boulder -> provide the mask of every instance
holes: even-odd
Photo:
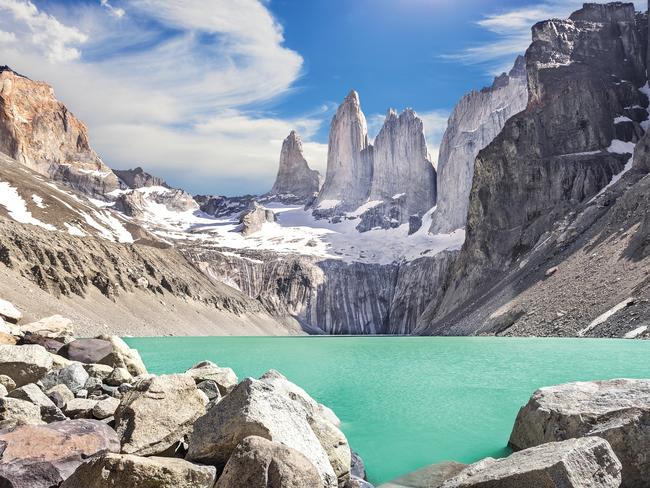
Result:
[[[205,413],[206,400],[205,395],[198,390],[194,381],[190,376],[182,375],[165,375],[143,378],[136,383],[133,389],[125,393],[115,413],[115,428],[121,439],[122,453],[148,456],[162,453],[175,443],[182,440],[191,432],[193,423]]]
[[[510,439],[510,445],[515,449],[523,449],[545,443],[577,437],[598,436],[608,441],[622,465],[623,487],[645,486],[650,478],[650,457],[639,453],[650,453],[650,380],[639,380],[617,379],[618,380],[573,383],[538,389],[529,401],[519,412]]]
[[[202,417],[196,421],[189,445],[187,459],[223,467],[239,443],[245,438],[252,435],[261,436],[271,441],[281,443],[300,452],[308,458],[318,471],[323,486],[333,488],[338,486],[337,478],[328,458],[327,453],[307,420],[308,412],[299,402],[293,401],[278,392],[269,384],[263,381],[246,378],[232,392],[215,405]]]
[[[20,329],[25,335],[32,334],[49,339],[53,339],[63,344],[73,340],[74,332],[72,321],[59,315],[56,315],[47,317],[35,322],[20,326]]]
[[[112,354],[113,348],[110,342],[105,340],[94,338],[86,338],[84,339],[77,339],[67,344],[60,350],[60,354],[71,360],[89,364],[97,363],[108,364],[102,362]]]
[[[517,452],[506,458],[497,460],[488,458],[467,467],[456,476],[443,483],[441,488],[517,488],[528,487],[551,488],[615,488],[621,485],[621,465],[607,442],[603,439],[593,437],[589,438],[571,439],[566,441],[546,444]]]
[[[22,317],[22,313],[11,303],[5,300],[0,299],[0,317],[8,322],[12,323],[16,323],[20,321]]]
[[[319,473],[312,463],[300,452],[277,442],[273,442],[259,436],[250,436],[245,438],[238,444],[227,463],[223,472],[214,488],[292,488],[321,486],[321,481]]]
[[[17,342],[21,345],[26,345],[33,344],[40,345],[46,349],[49,353],[57,354],[59,350],[63,347],[64,343],[52,338],[48,338],[38,334],[27,332]],[[15,338],[13,343],[16,343]]]
[[[350,474],[355,477],[360,478],[364,480],[367,479],[365,464],[362,458],[357,452],[351,451],[351,459]]]
[[[20,425],[42,424],[40,407],[22,399],[3,397],[0,400],[0,429],[10,429]]]
[[[111,366],[112,368],[119,367],[128,369],[133,376],[139,376],[147,373],[146,368],[140,357],[139,353],[135,350],[130,348],[121,338],[114,336],[103,335],[96,338],[78,339],[67,344],[60,350],[60,354],[69,359],[83,363],[90,364],[101,364]]]
[[[83,364],[84,368],[91,378],[97,378],[103,381],[112,373],[114,368],[110,366],[102,364]]]
[[[13,346],[11,345],[0,345],[0,375],[5,375],[11,378],[18,387],[22,386],[29,383],[35,383],[48,373],[52,367],[52,359],[49,354],[42,346],[36,345]]]
[[[31,383],[15,389],[7,395],[9,397],[27,401],[39,407],[42,420],[49,423],[50,422],[65,420],[65,417],[58,406],[35,384]]]
[[[206,380],[197,384],[197,388],[205,394],[209,401],[214,401],[212,400],[220,401],[221,395],[218,384],[213,380]]]
[[[270,370],[259,379],[273,387],[274,391],[297,403],[306,410],[309,424],[327,453],[329,461],[341,483],[349,477],[351,465],[351,452],[346,437],[337,427],[340,423],[338,417],[328,408],[318,403],[301,388],[290,381],[280,373],[274,370]]]
[[[56,370],[61,369],[68,366],[74,362],[58,354],[52,353],[50,353],[53,362],[52,367],[52,369]]]
[[[84,388],[89,376],[81,363],[75,362],[61,369],[52,371],[40,380],[44,389],[47,390],[58,384],[64,384],[75,394]]]
[[[185,372],[194,379],[197,384],[207,380],[212,380],[216,382],[222,395],[227,395],[238,383],[238,379],[234,372],[231,368],[223,368],[210,361],[204,361],[195,365]]]
[[[216,479],[216,471],[214,467],[197,465],[181,459],[158,457],[141,457],[130,455],[108,453],[90,460],[78,467],[76,471],[62,484],[61,488],[176,488],[212,488]]]
[[[65,412],[68,417],[76,419],[89,419],[93,417],[93,411],[99,401],[94,399],[80,398],[74,398],[65,404]]]
[[[16,386],[15,382],[8,376],[6,375],[0,375],[0,385],[4,386],[7,390],[8,391],[9,391],[13,390]]]
[[[96,402],[96,404],[92,410],[92,414],[94,418],[102,420],[113,416],[120,403],[118,399],[108,396]]]
[[[57,384],[51,388],[46,391],[48,397],[58,408],[64,409],[67,403],[75,398],[74,394],[70,390],[66,385],[62,384]]]
[[[111,373],[104,381],[107,385],[116,387],[122,384],[127,383],[133,383],[133,377],[126,368],[116,367]]]
[[[0,431],[0,445],[4,446],[0,468],[0,485],[15,488],[53,488],[70,476],[85,459],[96,454],[106,452],[118,452],[119,442],[115,433],[111,428],[101,422],[93,420],[67,420],[46,425],[18,427],[12,431]]]
[[[439,488],[445,481],[454,477],[464,470],[467,466],[463,464],[455,462],[444,462],[424,467],[381,485],[377,488]]]

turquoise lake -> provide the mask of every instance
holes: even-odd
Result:
[[[139,350],[149,370],[156,374],[182,372],[200,360],[209,359],[220,365],[232,367],[240,378],[258,377],[270,368],[276,369],[301,386],[316,399],[332,408],[342,421],[342,427],[351,445],[365,460],[370,481],[379,484],[428,464],[449,460],[469,463],[487,456],[502,456],[507,454],[506,444],[517,412],[536,388],[571,381],[620,378],[650,378],[650,341],[582,339],[351,337],[163,337],[159,338],[126,338],[127,343]]]

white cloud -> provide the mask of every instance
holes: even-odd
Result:
[[[537,22],[553,18],[567,18],[574,11],[582,7],[584,0],[546,0],[535,4],[510,10],[504,10],[487,15],[475,24],[494,34],[494,40],[467,48],[457,53],[443,55],[444,58],[461,61],[467,64],[486,64],[491,74],[498,74],[504,71],[503,67],[511,64],[515,56],[524,53],[531,41],[531,27]],[[647,4],[643,1],[634,1],[637,10],[647,10]]]
[[[88,39],[86,35],[73,27],[69,27],[59,22],[56,18],[38,10],[34,4],[27,0],[0,0],[0,10],[9,14],[13,19],[4,19],[10,28],[16,28],[18,32],[10,32],[15,36],[20,37],[22,41],[28,42],[41,51],[49,61],[57,62],[74,60],[80,57],[79,45],[85,43]]]
[[[100,4],[105,8],[107,9],[110,14],[118,18],[122,18],[125,14],[125,10],[121,8],[117,8],[112,5],[108,0],[100,0]]]
[[[0,0],[0,27],[21,41],[3,48],[1,64],[6,64],[30,77],[51,83],[60,99],[89,126],[91,141],[104,160],[114,168],[142,165],[151,171],[169,175],[182,174],[203,190],[213,181],[215,193],[228,191],[222,181],[247,181],[257,188],[271,185],[275,175],[282,140],[294,128],[302,134],[308,161],[315,167],[324,169],[326,156],[323,145],[310,140],[330,114],[331,106],[318,107],[312,112],[291,118],[282,118],[269,112],[270,103],[289,93],[301,74],[303,60],[298,53],[285,47],[282,28],[262,2],[257,0],[168,0],[164,2],[141,0],[114,2],[100,0],[95,4],[70,4],[55,2],[45,3],[46,13],[27,0]],[[248,190],[244,188],[230,188],[235,192]]]

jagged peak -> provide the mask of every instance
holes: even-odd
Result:
[[[413,108],[408,107],[404,109],[400,115],[400,118],[412,119],[416,119],[418,118],[417,114]]]
[[[301,154],[302,152],[302,140],[297,131],[291,130],[289,134],[285,139],[283,143],[283,146],[289,145],[298,149]]]
[[[596,3],[584,3],[583,8],[576,11],[570,15],[569,19],[573,21],[600,22],[620,22],[622,21],[635,22],[635,7],[633,3],[617,1],[604,4]]]
[[[352,89],[345,98],[344,101],[344,105],[347,101],[348,102],[358,105],[360,104],[360,100],[358,92],[353,89]]]
[[[27,79],[30,79],[25,76],[17,72],[7,65],[4,65],[0,66],[0,73],[4,72],[8,72],[12,73],[17,76]]]

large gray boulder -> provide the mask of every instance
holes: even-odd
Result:
[[[308,413],[300,403],[287,398],[263,381],[247,378],[195,423],[188,450],[187,459],[223,467],[239,443],[248,436],[261,436],[271,441],[281,443],[300,452],[307,457],[319,472],[323,487],[332,488],[338,486],[337,477],[330,463],[327,453],[309,423]]]
[[[523,449],[545,443],[577,437],[598,436],[607,440],[623,465],[623,487],[645,487],[650,477],[650,458],[643,453],[650,453],[650,380],[638,380],[619,379],[610,381],[580,382],[542,388],[536,391],[528,402],[519,412],[509,442],[514,449]]]
[[[0,464],[0,485],[15,488],[53,488],[70,476],[81,463],[89,457],[101,453],[119,451],[119,441],[114,431],[102,422],[91,420],[68,420],[45,425],[19,427],[11,431],[0,431],[0,445],[5,445]]]
[[[20,399],[7,397],[2,397],[0,400],[0,429],[10,429],[20,425],[42,424],[41,414],[41,410],[39,406],[35,405],[28,401]]]
[[[37,345],[25,345],[21,346],[5,345],[0,345],[0,375],[5,375],[11,378],[18,387],[31,383],[35,383],[48,373],[51,370],[53,362],[50,354],[44,347]]]
[[[321,485],[321,480],[318,472],[312,463],[302,454],[296,450],[277,442],[273,442],[259,436],[250,436],[242,440],[237,446],[227,463],[224,470],[217,483],[215,488],[292,488],[317,487]]]
[[[506,458],[497,460],[489,458],[469,466],[454,477],[442,484],[442,488],[522,488],[526,487],[537,488],[618,488],[621,483],[621,465],[606,440],[596,438],[581,438],[555,443],[546,444],[515,453]]]
[[[96,338],[78,339],[67,344],[58,353],[71,360],[89,364],[100,364],[128,369],[133,376],[139,376],[147,373],[146,368],[139,354],[136,350],[131,348],[120,338],[116,336],[103,335]]]
[[[144,378],[138,381],[131,390],[125,393],[115,413],[115,428],[121,439],[123,453],[145,456],[161,454],[176,443],[183,440],[191,432],[194,422],[205,413],[207,398],[197,387],[193,379],[187,375],[164,375]]]
[[[216,479],[216,469],[211,466],[203,466],[190,463],[181,459],[160,457],[142,457],[131,455],[109,453],[92,459],[78,467],[74,473],[62,484],[60,488],[207,488],[212,488]]]
[[[75,394],[84,388],[89,378],[88,374],[81,363],[73,362],[70,365],[60,369],[52,371],[40,380],[44,389],[48,390],[58,384],[64,384]]]
[[[264,224],[268,222],[272,223],[276,221],[275,213],[271,210],[265,208],[256,202],[252,202],[251,206],[239,216],[240,230],[241,234],[245,237],[249,236],[262,230]]]
[[[217,383],[221,395],[225,395],[232,391],[238,383],[238,378],[232,369],[228,367],[220,367],[216,364],[210,361],[201,361],[185,372],[186,374],[193,378],[197,384],[198,384],[204,381],[211,380]]]

